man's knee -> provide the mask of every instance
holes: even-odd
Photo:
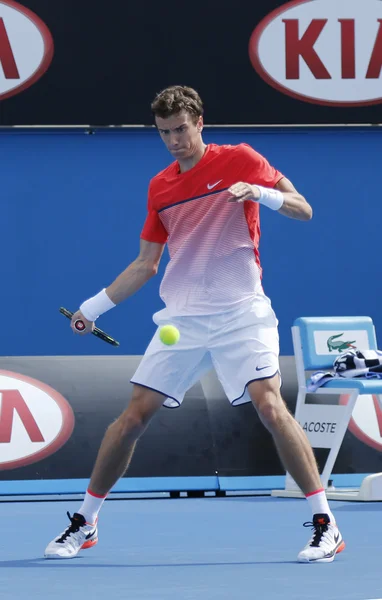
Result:
[[[128,438],[138,439],[143,432],[145,428],[145,421],[144,416],[137,411],[128,411],[128,409],[120,415],[120,417],[109,427],[114,429],[117,433],[119,438],[123,439]]]
[[[134,386],[133,396],[128,407],[112,425],[110,425],[121,439],[129,438],[138,439],[145,430],[149,423],[152,417],[157,411],[163,403],[164,397],[156,392],[147,388],[140,386]]]
[[[273,431],[279,429],[286,417],[286,412],[281,399],[276,397],[278,396],[274,395],[272,396],[268,396],[261,402],[256,405],[255,406],[261,420],[265,426],[269,431]]]

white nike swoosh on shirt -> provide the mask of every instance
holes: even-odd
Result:
[[[212,184],[207,184],[207,188],[210,190],[217,186],[222,180],[217,181],[216,183]]]

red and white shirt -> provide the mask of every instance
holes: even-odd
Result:
[[[160,288],[160,295],[172,315],[211,314],[228,310],[262,292],[259,247],[260,233],[259,204],[255,202],[229,203],[227,188],[239,181],[273,188],[283,175],[269,164],[267,160],[245,143],[236,146],[208,144],[202,159],[189,171],[180,174],[178,162],[174,162],[150,181],[148,196],[148,214],[140,237],[148,242],[167,243],[170,257]]]

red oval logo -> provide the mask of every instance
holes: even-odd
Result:
[[[378,0],[364,0],[360,2],[350,2],[346,0],[293,0],[272,12],[263,19],[252,33],[249,44],[249,54],[253,67],[266,82],[280,92],[306,102],[329,106],[364,106],[382,103],[382,2]]]
[[[49,30],[45,24],[38,16],[28,9],[12,0],[0,0],[0,66],[0,100],[5,99],[21,92],[38,81],[50,66],[53,57],[54,49],[53,39]]]
[[[27,376],[7,371],[0,370],[0,470],[11,469],[28,465],[39,461],[53,454],[64,445],[71,435],[74,427],[74,416],[71,406],[61,394],[46,384]]]
[[[364,395],[356,400],[352,415],[347,429],[361,441],[377,451],[382,452],[382,410],[379,404],[378,396],[374,395]],[[346,405],[349,399],[349,395],[341,395],[339,401],[341,405]]]

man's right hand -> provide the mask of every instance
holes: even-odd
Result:
[[[71,327],[74,333],[81,335],[85,335],[92,332],[95,327],[95,323],[86,319],[79,309],[78,311],[73,314],[71,321]],[[78,330],[75,326],[75,322],[79,320],[84,323],[85,327],[83,330]]]

